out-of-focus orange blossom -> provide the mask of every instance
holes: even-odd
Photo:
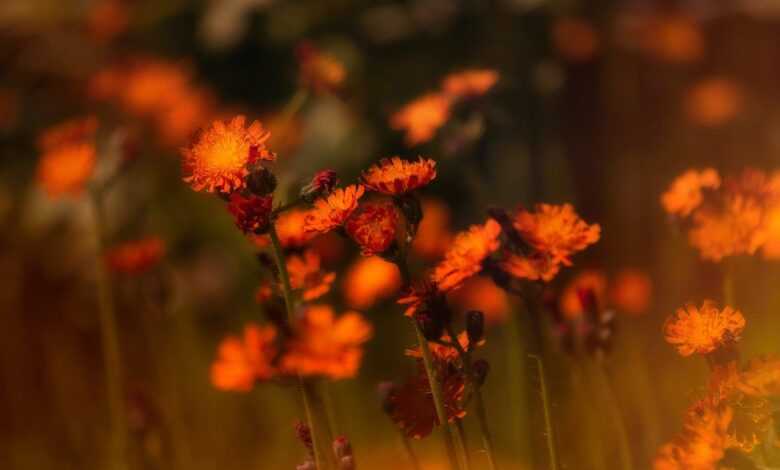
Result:
[[[483,312],[485,316],[485,321],[489,324],[501,324],[505,322],[509,314],[510,306],[508,296],[504,290],[500,288],[489,278],[482,276],[476,276],[464,282],[461,288],[453,292],[450,296],[451,301],[463,312],[471,310],[475,310]]]
[[[648,18],[641,31],[641,45],[648,54],[660,61],[675,63],[688,63],[696,61],[702,57],[705,47],[705,41],[699,24],[693,19],[684,15],[669,14]]]
[[[482,264],[485,259],[499,248],[500,244],[499,235],[502,228],[493,219],[489,219],[484,225],[473,225],[466,231],[459,233],[446,253],[443,261],[438,264],[431,275],[431,280],[444,292],[456,289],[468,278],[482,271]]]
[[[572,62],[585,62],[591,60],[597,54],[600,44],[600,40],[598,34],[590,22],[580,18],[568,17],[570,18],[560,18],[556,20],[552,28],[552,41],[556,49],[561,55],[565,59]]]
[[[745,326],[745,319],[741,312],[728,306],[718,310],[713,301],[704,301],[700,308],[692,304],[688,304],[683,308],[678,309],[676,313],[668,318],[664,325],[664,331],[666,340],[675,347],[682,356],[688,356],[694,354],[708,354],[720,348],[728,346],[738,341]]]
[[[377,301],[390,297],[399,291],[401,283],[401,276],[396,265],[377,256],[361,257],[349,267],[343,279],[342,288],[343,295],[349,307],[361,310],[365,310],[373,306]]]
[[[646,313],[649,307],[652,296],[652,282],[646,273],[637,269],[627,268],[622,270],[612,279],[609,289],[609,298],[611,303],[618,311],[632,315],[637,315]]]
[[[309,42],[304,42],[298,46],[296,51],[299,64],[299,75],[301,83],[306,87],[320,93],[328,91],[332,92],[338,89],[343,83],[346,77],[346,71],[342,63],[338,61],[335,57],[322,51]]]
[[[275,341],[277,333],[274,327],[249,324],[245,328],[243,337],[229,336],[220,343],[217,358],[211,366],[211,382],[217,389],[246,392],[251,390],[255,382],[259,380],[267,380],[273,377],[276,371],[273,361],[277,351]]]
[[[686,116],[694,123],[706,127],[712,127],[721,125],[730,121],[741,112],[744,104],[744,95],[741,87],[735,82],[727,78],[716,77],[699,81],[688,90],[684,100],[684,104]]]
[[[407,104],[389,118],[392,129],[404,131],[406,143],[411,147],[431,140],[437,132],[449,119],[451,108],[451,98],[443,93],[434,92],[422,96]]]
[[[417,233],[412,245],[412,248],[416,254],[428,260],[435,260],[440,258],[445,253],[449,246],[453,236],[450,230],[451,215],[448,206],[438,199],[424,198],[421,202],[423,217],[418,227]]]
[[[302,290],[302,296],[304,300],[314,300],[324,295],[330,291],[331,286],[335,280],[336,275],[332,272],[324,272],[321,268],[321,260],[318,254],[312,250],[307,250],[301,255],[294,254],[287,257],[287,268],[292,289],[297,290]]]
[[[91,2],[91,4],[87,13],[86,24],[88,31],[92,37],[99,41],[109,41],[121,34],[126,30],[129,24],[130,16],[128,6],[124,0],[96,0]]]
[[[560,262],[566,265],[570,264],[569,257],[574,253],[582,250],[600,239],[601,227],[597,224],[588,224],[578,216],[570,204],[564,204],[559,206],[548,204],[537,204],[534,212],[519,210],[514,219],[514,227],[532,247],[551,256],[555,262]]]
[[[559,308],[562,314],[568,319],[575,319],[585,314],[585,306],[582,305],[581,297],[584,292],[589,292],[593,294],[598,308],[602,309],[606,306],[607,296],[607,277],[603,272],[596,270],[587,270],[580,273],[569,282],[563,291],[559,300]]]
[[[726,200],[725,205],[721,210],[702,210],[694,214],[693,218],[695,225],[690,230],[688,236],[690,244],[699,249],[702,258],[713,261],[720,261],[725,257],[740,254],[753,254],[763,245],[767,238],[767,232],[764,227],[764,211],[760,204],[754,200],[737,195]]]
[[[442,84],[442,90],[448,95],[456,99],[466,98],[483,95],[495,86],[499,79],[499,75],[497,71],[490,69],[469,69],[450,74],[443,79]]]
[[[716,189],[720,187],[721,182],[720,177],[716,170],[708,168],[700,171],[691,169],[687,171],[674,180],[670,188],[661,197],[661,202],[666,212],[672,215],[687,216],[702,204],[703,198],[703,190],[708,189]]]
[[[48,129],[39,137],[38,142],[41,152],[37,170],[37,180],[50,197],[55,198],[66,196],[77,196],[82,193],[96,166],[96,150],[94,137],[97,127],[97,120],[93,117],[69,120]]]
[[[166,249],[165,242],[158,237],[149,237],[123,243],[111,248],[106,252],[105,257],[107,263],[110,269],[115,272],[129,274],[140,274],[148,270],[157,265],[165,254]]]

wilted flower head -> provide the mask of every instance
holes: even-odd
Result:
[[[255,382],[259,380],[267,380],[273,377],[276,372],[273,363],[277,348],[275,342],[277,332],[273,326],[261,326],[250,324],[245,327],[243,338],[229,336],[222,341],[219,347],[218,356],[211,368],[211,380],[213,385],[219,389],[245,392],[251,390]]]
[[[261,160],[273,161],[276,157],[264,146],[270,135],[257,120],[245,127],[246,118],[238,115],[229,121],[216,120],[199,134],[194,144],[182,150],[184,173],[184,181],[188,182],[195,191],[205,190],[211,192],[231,193],[246,186],[245,178],[249,173],[247,166]]]
[[[554,262],[559,262],[565,265],[570,265],[570,256],[599,240],[601,230],[599,224],[588,224],[577,215],[572,205],[568,204],[559,205],[543,204],[537,204],[534,212],[523,210],[518,211],[513,220],[514,228],[531,247],[552,257]]]
[[[499,78],[498,72],[492,69],[469,69],[447,75],[442,82],[442,89],[446,94],[455,99],[466,98],[483,95],[489,91],[497,82]]]
[[[685,217],[689,215],[703,203],[703,190],[708,189],[716,189],[720,187],[721,180],[716,170],[708,168],[700,171],[691,169],[682,174],[674,181],[670,187],[661,197],[661,202],[666,212],[670,214]]]
[[[365,189],[362,185],[351,185],[344,188],[335,189],[332,193],[325,197],[322,197],[313,202],[313,207],[308,212],[305,219],[304,229],[308,232],[316,232],[325,233],[336,228],[341,226],[357,208],[359,199],[363,196]]]
[[[157,264],[165,254],[165,244],[163,240],[158,237],[149,237],[138,240],[123,243],[108,250],[105,255],[106,262],[111,270],[118,273],[135,274],[143,273]]]
[[[96,152],[94,140],[94,135],[97,129],[97,120],[93,117],[74,119],[48,129],[41,135],[38,141],[42,154],[38,163],[37,174],[37,179],[49,196],[56,197],[67,195],[75,196],[80,194],[93,174],[96,163]]]
[[[416,190],[429,184],[436,176],[436,162],[430,159],[425,159],[421,157],[416,161],[407,161],[397,157],[383,159],[376,165],[363,172],[361,179],[364,185],[370,190],[389,195],[398,196]]]
[[[325,305],[309,305],[295,327],[296,336],[289,342],[287,350],[281,361],[282,368],[286,371],[306,376],[324,376],[335,380],[353,377],[359,368],[363,353],[362,345],[372,336],[372,326],[358,312],[348,312],[336,318],[332,307]]]
[[[396,265],[377,256],[359,258],[347,271],[343,279],[342,289],[344,298],[350,307],[362,310],[370,308],[379,300],[389,297],[400,289],[401,281],[400,273]]]
[[[345,223],[345,229],[348,235],[359,245],[364,256],[370,256],[385,253],[391,246],[396,239],[396,233],[399,221],[398,210],[392,202],[388,201],[362,203]]]
[[[446,123],[450,116],[452,99],[444,93],[430,93],[420,97],[403,107],[389,118],[392,129],[406,131],[405,141],[410,146],[417,145],[431,140],[439,129]]]
[[[494,219],[489,219],[484,225],[473,225],[468,230],[457,235],[450,248],[445,255],[444,260],[436,266],[431,276],[431,280],[444,292],[456,289],[467,279],[481,271],[485,260],[500,247],[499,237],[501,230],[500,226]]]
[[[712,301],[704,301],[699,309],[691,303],[680,309],[665,321],[664,330],[666,341],[673,345],[683,357],[693,354],[709,354],[721,348],[729,346],[738,341],[745,326],[745,319],[741,312],[728,306],[719,310]]]
[[[264,233],[268,228],[273,203],[272,196],[243,196],[237,192],[231,194],[227,208],[232,215],[237,226],[244,234],[257,234]]]
[[[314,250],[307,250],[301,255],[294,254],[287,257],[287,268],[290,280],[291,288],[295,290],[302,290],[302,298],[307,301],[316,299],[328,293],[336,277],[335,273],[330,272],[326,272],[321,269],[321,262],[320,257]]]
[[[309,42],[303,42],[296,49],[296,53],[299,63],[300,70],[299,73],[300,80],[303,85],[319,93],[337,90],[342,84],[346,77],[346,71],[342,63],[332,56],[322,51]]]

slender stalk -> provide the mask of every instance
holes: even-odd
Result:
[[[464,426],[462,420],[456,420],[455,425],[458,437],[462,446],[461,450],[463,455],[464,465],[467,469],[471,467],[471,458],[469,450],[468,442]]]
[[[333,457],[328,447],[333,440],[326,435],[324,443],[318,431],[320,423],[327,423],[327,416],[324,421],[320,419],[322,414],[322,404],[318,396],[314,384],[298,376],[298,385],[302,397],[308,425],[311,431],[313,452],[317,470],[333,468]],[[294,304],[291,285],[285,259],[275,226],[272,222],[269,229],[269,235],[277,266],[282,283],[282,289],[290,327],[294,327]],[[329,434],[329,429],[323,429],[324,433]]]
[[[729,261],[725,260],[723,263],[723,278],[722,282],[723,296],[723,301],[726,306],[735,307],[736,297],[734,281],[733,268]]]
[[[412,470],[421,470],[420,464],[408,438],[403,431],[400,431],[399,435],[403,446],[410,461]]]
[[[542,360],[540,356],[532,354],[528,356],[535,361],[537,366],[540,385],[540,392],[543,408],[545,427],[545,433],[548,452],[549,466],[551,470],[558,470],[558,461],[553,431],[546,379]]]
[[[105,377],[111,425],[111,458],[114,468],[118,470],[124,470],[128,468],[127,455],[127,429],[123,395],[123,384],[121,367],[121,356],[111,282],[103,258],[105,241],[104,224],[104,217],[101,199],[101,193],[97,190],[93,190],[90,194],[90,200],[93,211],[93,223],[94,239],[97,257],[95,267],[99,316]]]
[[[617,429],[618,446],[621,468],[628,470],[633,468],[631,451],[626,428],[618,404],[616,395],[604,368],[601,356],[597,356],[594,360],[595,375],[601,390],[597,395],[602,396],[602,402],[607,401],[608,403],[606,407],[610,410],[615,425]]]

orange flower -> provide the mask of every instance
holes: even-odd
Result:
[[[398,157],[393,157],[388,159],[383,159],[376,165],[363,172],[361,179],[364,185],[370,190],[389,195],[402,195],[428,185],[436,176],[436,162],[430,159],[425,159],[421,157],[416,161],[409,161],[403,160]]]
[[[37,179],[49,196],[54,198],[66,195],[77,196],[83,191],[86,184],[94,172],[96,161],[96,151],[93,139],[98,125],[97,120],[93,117],[74,119],[48,129],[39,137],[38,144],[42,152],[37,169]]]
[[[700,309],[691,304],[677,310],[676,314],[669,317],[664,324],[664,332],[666,341],[675,346],[682,356],[688,356],[695,353],[700,354],[708,354],[722,347],[728,346],[738,341],[745,325],[745,319],[740,311],[727,307],[720,311],[712,301],[704,301]]]
[[[272,196],[259,196],[251,195],[246,197],[234,192],[230,197],[227,209],[231,213],[238,228],[245,234],[257,234],[265,232],[268,228],[273,203]]]
[[[215,387],[222,390],[241,391],[245,392],[251,390],[255,382],[259,380],[267,380],[273,377],[276,372],[273,363],[277,350],[275,342],[277,332],[273,326],[261,326],[250,324],[245,327],[243,338],[230,336],[222,340],[218,350],[218,357],[211,366],[211,381]]]
[[[545,282],[549,282],[557,275],[560,270],[560,263],[554,261],[549,254],[538,252],[525,256],[512,253],[507,251],[503,256],[499,264],[500,269],[514,277],[520,279],[526,279],[534,281],[541,280]]]
[[[276,156],[266,149],[265,144],[270,135],[257,120],[245,128],[246,118],[242,116],[237,116],[229,121],[215,121],[199,135],[195,144],[182,150],[184,170],[185,174],[184,181],[189,182],[195,191],[205,190],[211,192],[220,191],[228,194],[245,186],[245,178],[248,174],[247,165],[263,160],[273,161]]]
[[[721,183],[721,179],[716,170],[709,168],[700,171],[690,169],[677,178],[676,178],[670,187],[661,197],[661,202],[666,212],[670,214],[685,217],[689,215],[703,203],[703,189],[718,189]]]
[[[111,270],[116,272],[130,274],[140,274],[148,270],[157,264],[161,260],[165,253],[165,244],[163,240],[158,237],[150,237],[134,241],[126,242],[110,249],[105,255],[106,262]]]
[[[453,290],[460,286],[465,280],[481,271],[483,261],[499,248],[500,242],[499,237],[501,230],[500,226],[494,219],[490,219],[483,225],[473,225],[468,230],[457,235],[454,240],[452,245],[445,255],[444,259],[434,270],[430,279],[444,292]]]
[[[365,257],[383,253],[388,250],[396,239],[396,235],[399,219],[398,211],[393,203],[388,201],[370,202],[362,204],[352,216],[346,221],[345,228],[347,233],[361,248],[361,252]]]
[[[300,69],[299,74],[301,83],[319,93],[336,90],[344,81],[346,76],[346,72],[343,64],[338,61],[334,57],[323,52],[310,43],[306,42],[299,45],[296,51]]]
[[[321,259],[318,254],[312,250],[307,250],[301,255],[291,255],[287,257],[287,268],[290,280],[291,288],[295,290],[302,290],[303,299],[308,301],[316,299],[328,293],[336,277],[335,273],[321,271]]]
[[[451,100],[446,94],[438,93],[430,93],[420,97],[403,107],[391,117],[390,122],[391,127],[396,130],[402,130],[406,132],[405,141],[410,146],[417,145],[431,140],[439,129],[446,123],[450,116]]]
[[[734,82],[725,78],[710,78],[696,84],[688,90],[684,103],[687,116],[694,123],[708,127],[712,127],[724,124],[734,118],[742,109],[744,100],[742,89]]]
[[[276,230],[281,244],[284,248],[298,248],[306,245],[316,234],[314,233],[305,231],[304,227],[307,211],[303,209],[291,209],[280,214],[275,223]]]
[[[308,212],[305,219],[304,230],[308,232],[316,232],[325,233],[342,225],[356,209],[358,205],[358,201],[363,195],[366,189],[361,185],[351,185],[344,188],[335,189],[332,193],[327,196],[318,199],[314,201],[312,209]]]
[[[581,272],[574,278],[569,283],[563,291],[559,300],[559,307],[562,314],[568,319],[574,319],[579,317],[586,313],[581,300],[583,292],[589,291],[593,293],[597,306],[601,309],[605,307],[606,300],[607,278],[601,271],[593,270],[587,270]]]
[[[736,386],[738,390],[748,396],[755,397],[773,397],[780,396],[780,358],[773,356],[768,356],[751,360],[745,369],[739,376]]]
[[[633,315],[638,315],[647,312],[652,292],[652,282],[648,276],[640,270],[627,268],[621,271],[613,281],[609,291],[610,301],[619,311]]]
[[[336,318],[332,308],[326,305],[309,305],[295,328],[296,336],[290,341],[286,354],[282,357],[281,365],[284,370],[304,376],[323,376],[333,379],[343,379],[356,376],[363,354],[362,345],[372,337],[372,326],[357,312],[348,312]]]
[[[70,145],[88,142],[93,139],[98,127],[98,121],[93,115],[88,117],[72,119],[46,129],[40,136],[38,140],[38,146],[43,151],[50,151]]]
[[[765,212],[761,204],[753,198],[747,198],[740,195],[735,195],[726,199],[722,208],[716,209],[701,210],[695,213],[693,217],[694,225],[688,233],[689,243],[700,250],[701,258],[717,262],[725,257],[740,254],[754,254],[764,243],[768,237],[765,222]]]
[[[401,277],[396,265],[376,256],[359,258],[346,272],[342,286],[343,295],[348,305],[353,308],[364,310],[373,306],[378,300],[390,297],[397,292],[401,284]]]
[[[652,19],[644,30],[642,35],[643,47],[657,59],[674,63],[688,63],[698,60],[702,56],[705,44],[701,29],[694,19],[681,15],[665,15],[665,16]]]
[[[262,282],[258,287],[255,292],[255,299],[256,303],[260,304],[264,304],[272,299],[274,295],[274,291],[272,285],[267,282]]]
[[[421,202],[423,217],[419,225],[412,247],[416,254],[424,258],[431,260],[435,260],[441,257],[447,250],[451,242],[452,235],[450,231],[450,212],[445,203],[435,199],[423,199]]]
[[[576,18],[560,18],[554,24],[552,30],[552,37],[554,45],[560,54],[566,59],[573,62],[585,62],[591,60],[597,52],[599,47],[599,38],[593,26],[587,20]]]
[[[92,4],[88,13],[86,21],[89,32],[97,41],[109,41],[126,30],[129,22],[129,17],[128,8],[123,0],[98,0]]]
[[[491,279],[483,276],[477,276],[466,281],[462,287],[451,295],[451,300],[464,312],[471,310],[476,310],[484,313],[486,322],[490,324],[504,323],[508,316],[510,307],[508,297],[505,291],[497,286]]]
[[[404,315],[408,317],[413,317],[417,311],[421,309],[427,304],[438,302],[443,298],[443,294],[435,283],[431,282],[424,282],[417,286],[410,287],[397,301],[398,304],[407,306]]]
[[[462,98],[466,98],[483,95],[489,91],[497,82],[499,78],[498,72],[492,69],[469,69],[447,75],[442,82],[442,88],[445,93],[455,99]]]
[[[522,210],[516,214],[513,223],[514,227],[529,245],[541,252],[549,254],[555,262],[560,262],[567,266],[571,264],[569,257],[573,254],[584,249],[599,240],[601,228],[598,224],[589,225],[578,216],[570,204],[557,205],[543,204],[537,204],[534,213]]]

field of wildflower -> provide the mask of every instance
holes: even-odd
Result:
[[[780,469],[780,2],[774,0],[382,0],[0,0],[0,446],[0,469],[19,470],[765,470]]]

